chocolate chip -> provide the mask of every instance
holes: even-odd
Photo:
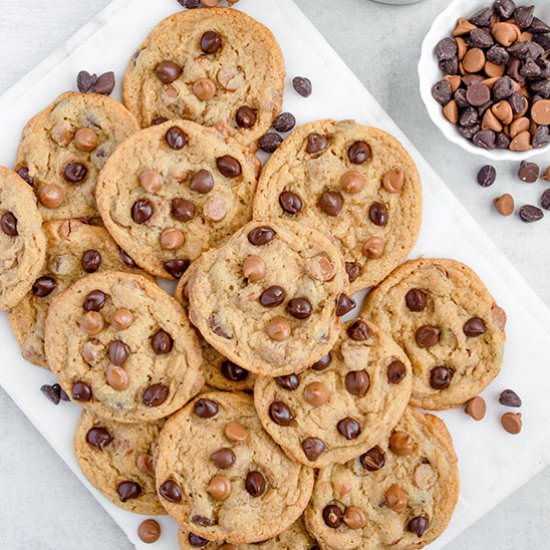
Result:
[[[540,19],[536,17],[534,17],[532,22],[528,30],[530,33],[534,34],[545,33],[549,33],[550,31],[550,26],[548,25]]]
[[[128,345],[120,340],[117,340],[110,343],[108,349],[108,353],[110,361],[113,365],[122,366],[130,355],[130,349]]]
[[[273,123],[273,127],[276,131],[281,132],[287,132],[293,129],[296,125],[296,121],[295,117],[290,113],[286,112],[280,114]]]
[[[90,386],[86,383],[81,381],[78,381],[73,384],[72,391],[72,398],[78,401],[85,402],[89,402],[92,398],[92,390]]]
[[[135,268],[138,266],[137,265],[134,261],[124,250],[120,249],[119,250],[119,257],[123,264],[131,268]]]
[[[193,533],[189,533],[188,538],[189,544],[193,547],[199,548],[204,547],[208,545],[210,541],[207,540],[200,536]]]
[[[259,298],[259,302],[265,307],[275,307],[283,303],[286,297],[286,292],[281,286],[273,285],[262,292]]]
[[[280,135],[275,132],[268,132],[261,137],[258,143],[258,147],[263,151],[270,154],[274,152],[280,146],[283,141],[283,139]]]
[[[502,392],[499,397],[499,403],[505,406],[512,407],[521,407],[522,403],[521,399],[515,391],[508,389]]]
[[[151,202],[147,199],[140,199],[133,203],[131,212],[132,218],[137,224],[142,224],[149,220],[153,214],[153,206]]]
[[[121,502],[125,502],[129,500],[137,498],[141,495],[142,491],[141,487],[138,483],[130,481],[124,481],[118,485],[117,490]]]
[[[423,516],[415,516],[408,522],[407,527],[408,531],[416,534],[419,538],[422,537],[425,532],[428,528],[429,522],[427,518]]]
[[[377,202],[373,202],[369,210],[369,218],[371,222],[378,226],[386,226],[388,221],[388,212],[387,208],[383,203]]]
[[[257,246],[261,246],[266,244],[270,242],[275,238],[276,234],[275,230],[268,226],[259,226],[250,231],[247,236],[248,240],[252,245]]]
[[[315,461],[326,449],[325,443],[319,438],[309,437],[304,440],[301,445],[304,453],[307,459],[311,461]]]
[[[318,371],[322,371],[329,367],[332,361],[332,355],[329,351],[329,353],[325,355],[318,361],[314,363],[311,367],[314,370]]]
[[[361,265],[355,262],[346,262],[345,264],[345,268],[348,275],[349,283],[353,282],[360,276],[361,272]]]
[[[494,10],[498,16],[503,19],[507,19],[511,18],[514,13],[516,6],[514,0],[496,0],[493,5]]]
[[[325,524],[330,528],[337,529],[343,522],[344,512],[340,508],[340,507],[334,504],[325,506],[322,513]]]
[[[165,135],[165,140],[168,145],[171,149],[177,150],[181,150],[186,145],[187,141],[187,137],[185,133],[177,126],[173,126],[168,129]]]
[[[286,390],[293,391],[299,386],[299,377],[295,374],[289,374],[291,375],[280,376],[275,378],[275,380],[280,387]]]
[[[194,407],[194,414],[200,418],[210,418],[214,416],[218,413],[219,408],[218,404],[214,401],[207,399],[201,398],[195,402]]]
[[[347,333],[349,337],[353,340],[358,341],[364,341],[368,339],[370,335],[370,331],[368,326],[364,321],[357,320],[352,323],[347,329]]]
[[[546,189],[548,190],[545,190],[541,197],[541,206],[546,210],[550,210],[550,189]]]
[[[195,524],[207,527],[210,526],[216,525],[216,520],[208,518],[204,516],[198,515],[193,515],[191,519],[191,521]]]
[[[338,297],[336,303],[336,307],[335,312],[338,317],[344,316],[356,307],[356,303],[354,299],[343,293]]]
[[[482,83],[478,82],[469,85],[466,92],[466,98],[470,105],[477,107],[481,106],[485,104],[490,101],[491,97],[491,93],[488,87]]]
[[[115,87],[115,77],[114,72],[110,71],[100,75],[97,80],[93,86],[91,91],[99,94],[106,95],[110,95]]]
[[[221,36],[217,32],[211,31],[206,31],[202,36],[200,42],[200,46],[203,52],[207,54],[213,54],[217,52],[221,48],[222,44]]]
[[[539,208],[533,205],[525,205],[520,208],[519,213],[520,219],[526,223],[530,223],[535,222],[541,220],[544,216],[543,211]]]
[[[361,433],[361,427],[359,423],[354,418],[347,417],[337,422],[337,428],[340,434],[348,440],[352,440],[357,438]]]
[[[287,305],[286,310],[290,315],[297,319],[303,320],[309,318],[312,313],[312,308],[311,304],[308,299],[301,297],[290,299]]]
[[[499,149],[507,149],[509,146],[511,142],[510,138],[503,133],[502,132],[498,134],[497,133],[496,146]]]
[[[88,72],[83,70],[78,73],[77,78],[77,88],[81,93],[85,93],[90,92],[97,81],[97,74],[91,74]]]
[[[235,453],[229,448],[222,448],[217,451],[213,452],[210,456],[210,460],[218,467],[222,469],[227,469],[235,463],[236,459]]]
[[[258,497],[262,496],[265,492],[267,488],[267,482],[264,476],[258,471],[252,471],[247,474],[245,482],[245,487],[248,493],[253,497]]]
[[[402,362],[398,360],[393,360],[390,364],[387,369],[388,382],[392,384],[399,384],[405,379],[406,375],[406,367]]]
[[[435,345],[439,342],[440,334],[440,328],[428,325],[424,325],[417,329],[415,333],[415,339],[418,346],[422,348],[426,348],[431,347]]]
[[[344,199],[341,193],[336,191],[326,191],[321,194],[318,200],[317,204],[320,209],[326,214],[333,217],[337,216],[340,212],[343,206]]]
[[[174,198],[171,203],[171,215],[177,220],[182,222],[186,222],[191,220],[195,216],[196,210],[194,203],[188,200],[179,198]]]
[[[375,446],[365,453],[358,458],[363,468],[369,471],[377,471],[384,467],[385,463],[385,453],[379,446]]]
[[[220,371],[225,378],[233,382],[240,382],[246,380],[249,376],[249,371],[243,368],[228,360],[224,360],[221,365]]]
[[[102,427],[95,427],[90,429],[87,433],[86,438],[87,443],[101,451],[112,442],[113,438],[107,429]]]
[[[548,79],[530,83],[529,86],[531,92],[537,94],[546,99],[550,97],[550,80]],[[535,99],[533,98],[532,102],[534,103]]]
[[[159,494],[166,500],[172,503],[177,503],[181,502],[182,498],[182,490],[176,482],[172,480],[167,480],[161,484],[159,488]]]
[[[171,61],[166,60],[159,63],[155,68],[155,73],[158,79],[165,84],[170,84],[179,78],[182,72],[182,68],[178,65]]]
[[[80,163],[75,162],[73,163],[69,163],[65,168],[64,172],[64,176],[65,180],[71,183],[78,183],[83,181],[87,177],[88,169],[84,165]]]
[[[546,126],[539,126],[536,131],[532,139],[532,146],[535,148],[539,148],[544,147],[550,143],[550,129]]]
[[[328,137],[317,133],[312,133],[308,135],[306,148],[306,152],[313,155],[323,152],[328,146],[329,142]]]
[[[540,168],[537,164],[532,162],[522,161],[519,168],[518,175],[519,179],[523,182],[529,183],[533,183],[537,181],[540,175]]]
[[[83,307],[85,311],[100,311],[104,306],[107,299],[107,295],[100,290],[94,290],[87,294],[83,303]]]
[[[519,6],[514,12],[514,18],[517,24],[521,30],[524,30],[531,26],[534,16],[534,6]]]
[[[157,383],[150,386],[144,391],[143,396],[143,402],[145,406],[150,407],[156,407],[161,405],[165,402],[168,397],[170,392],[169,388],[165,385],[161,383]]]
[[[439,104],[443,106],[447,104],[452,98],[452,89],[450,83],[444,79],[434,84],[431,90],[432,96]]]
[[[506,65],[508,62],[510,57],[506,49],[499,45],[494,45],[487,51],[486,56],[487,60],[492,63],[499,65]]]
[[[311,95],[312,91],[312,82],[307,78],[298,76],[293,78],[292,83],[293,87],[297,93],[303,97],[307,97]]]
[[[513,80],[508,76],[503,76],[496,81],[493,87],[492,94],[493,92],[493,98],[498,101],[498,100],[510,98],[514,94],[515,90],[515,84]]]
[[[280,401],[272,402],[269,408],[269,414],[271,419],[277,424],[281,426],[289,426],[294,418],[292,413],[289,407],[284,403]]]
[[[430,373],[430,383],[431,387],[437,390],[440,390],[448,388],[454,375],[454,371],[450,368],[445,366],[439,366],[432,369]]]
[[[283,191],[279,196],[279,202],[281,207],[286,214],[294,215],[301,211],[303,204],[301,198],[295,193],[288,191]]]
[[[349,371],[345,377],[345,386],[348,392],[353,395],[359,397],[364,396],[367,392],[370,386],[370,379],[369,375],[366,370]]]
[[[16,171],[19,176],[26,182],[31,186],[34,186],[34,180],[32,176],[30,175],[28,167],[24,166],[20,167],[16,170]]]
[[[176,279],[180,279],[186,271],[190,265],[190,261],[186,259],[175,259],[164,262],[163,266],[166,272],[170,275]]]
[[[257,120],[257,110],[247,106],[240,106],[236,113],[236,122],[239,127],[247,129],[252,128],[255,124]]]
[[[484,149],[489,150],[495,149],[496,145],[496,133],[491,130],[480,130],[474,134],[472,140],[474,144],[479,147]]]
[[[477,177],[477,181],[480,186],[485,187],[489,187],[495,182],[496,178],[496,170],[493,166],[489,165],[484,165],[479,171]]]
[[[352,164],[363,164],[368,161],[371,157],[371,148],[366,142],[362,141],[357,141],[351,145],[348,149],[348,158]]]
[[[491,25],[493,14],[493,7],[488,7],[480,10],[472,17],[469,20],[472,24],[478,27],[487,27]],[[469,34],[471,35],[477,30],[481,29],[475,29]],[[475,46],[478,47],[483,47],[481,46]]]
[[[45,384],[40,387],[40,391],[55,405],[58,405],[61,399],[61,387],[57,384],[51,385]]]
[[[457,75],[459,72],[459,64],[458,57],[454,57],[447,60],[442,60],[438,62],[438,65],[443,74],[448,75]]]
[[[476,48],[486,49],[492,46],[494,42],[491,32],[487,29],[483,28],[473,29],[470,36],[471,45]]]
[[[161,529],[160,525],[156,520],[152,519],[146,519],[140,523],[137,532],[140,539],[147,544],[151,544],[157,541],[160,537],[161,533]]]
[[[155,126],[160,125],[168,121],[168,119],[164,117],[155,117],[151,122],[151,126]]]
[[[101,265],[102,258],[100,253],[96,250],[86,250],[82,255],[81,262],[81,266],[84,271],[88,273],[92,273],[98,270]]]
[[[5,234],[9,236],[14,237],[18,235],[17,224],[17,219],[12,212],[5,212],[2,216],[0,220],[0,226],[2,230]]]
[[[47,276],[42,276],[35,280],[32,286],[32,292],[34,296],[41,297],[45,297],[49,295],[55,288],[57,283],[53,277]]]
[[[460,126],[468,128],[468,127],[472,127],[471,134],[471,138],[479,129],[479,125],[477,125],[479,118],[477,110],[472,107],[466,107],[463,111],[460,117],[459,122]]]
[[[160,355],[170,353],[173,347],[173,340],[171,336],[165,330],[159,329],[153,336],[151,340],[151,344],[155,354]]]
[[[453,38],[447,37],[439,41],[435,48],[435,53],[438,61],[448,60],[454,58],[457,54],[458,51],[456,42]]]
[[[233,157],[228,155],[225,155],[216,159],[216,164],[218,169],[222,175],[228,178],[235,178],[241,175],[242,170],[241,165],[238,160]]]
[[[463,327],[463,331],[466,336],[471,337],[476,337],[481,335],[486,332],[486,327],[485,323],[482,318],[477,317],[473,317],[466,322]]]

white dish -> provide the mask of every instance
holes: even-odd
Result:
[[[486,150],[476,146],[458,133],[456,126],[450,123],[443,115],[441,106],[434,100],[431,94],[432,86],[443,77],[438,65],[434,52],[435,47],[440,40],[451,35],[457,20],[461,17],[467,18],[472,16],[478,11],[492,4],[492,0],[453,0],[441,14],[436,17],[422,44],[421,56],[418,66],[418,72],[421,96],[431,119],[449,141],[459,146],[466,151],[495,161],[504,160],[520,161],[549,152],[550,144],[542,148],[521,152],[516,152],[505,149]],[[516,3],[536,6],[536,16],[547,22],[550,21],[550,5],[548,0],[524,0]]]

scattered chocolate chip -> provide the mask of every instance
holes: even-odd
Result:
[[[340,434],[348,440],[352,440],[357,438],[361,433],[361,427],[359,423],[354,418],[347,417],[337,422],[337,428]]]
[[[526,223],[530,223],[535,222],[541,220],[544,216],[543,211],[539,208],[533,205],[525,205],[520,208],[519,213],[520,219]]]
[[[546,210],[550,210],[550,189],[546,189],[543,193],[541,197],[541,206]]]
[[[430,384],[432,388],[438,390],[442,390],[448,388],[453,378],[454,372],[451,368],[444,366],[439,366],[432,369],[430,373]]]
[[[155,68],[155,73],[158,79],[165,84],[170,84],[179,78],[182,72],[182,68],[177,64],[171,61],[166,60],[159,63]]]
[[[308,135],[306,148],[306,152],[313,155],[320,153],[327,149],[329,142],[328,137],[317,133],[312,133]]]
[[[10,237],[14,237],[18,235],[17,224],[17,219],[12,212],[5,212],[0,219],[0,226],[3,232]]]
[[[390,363],[387,369],[388,382],[392,384],[399,384],[405,379],[406,375],[406,368],[404,364],[399,360],[395,360]]]
[[[349,283],[353,282],[360,276],[361,272],[361,265],[355,262],[346,262],[345,264],[345,268],[348,275]]]
[[[307,459],[311,461],[315,461],[326,449],[326,446],[324,442],[318,438],[310,437],[304,440],[301,445],[304,453]]]
[[[257,110],[248,106],[240,106],[236,113],[236,121],[237,125],[241,128],[249,129],[253,127],[256,123],[257,119]]]
[[[291,130],[295,127],[296,123],[296,119],[292,114],[288,112],[284,112],[277,117],[273,123],[273,127],[276,131],[281,132],[287,132]]]
[[[83,70],[78,73],[77,78],[77,86],[78,90],[82,93],[86,93],[92,91],[93,86],[97,83],[97,74],[91,74],[88,72]]]
[[[499,397],[499,403],[505,406],[512,407],[521,407],[522,403],[521,399],[515,391],[508,389],[502,392]]]
[[[329,353],[325,355],[318,361],[314,363],[311,367],[314,370],[318,371],[322,371],[329,367],[332,361],[332,355],[329,351]]]
[[[349,337],[353,340],[358,341],[364,341],[368,339],[370,335],[370,331],[368,326],[364,321],[358,320],[352,323],[347,329],[347,333]]]
[[[267,482],[264,476],[258,471],[252,471],[247,474],[245,482],[245,487],[248,493],[253,497],[258,497],[262,496],[265,492],[267,488]]]
[[[152,519],[146,519],[140,523],[137,532],[139,537],[143,542],[147,544],[151,544],[157,541],[160,537],[161,533],[161,529],[160,525],[156,520]]]
[[[519,179],[523,182],[530,183],[535,183],[538,179],[540,175],[540,167],[535,163],[526,161],[522,161],[519,168],[518,175]]]
[[[281,426],[289,426],[294,418],[292,413],[289,407],[284,403],[280,401],[272,402],[269,408],[269,414],[271,419],[277,424]]]
[[[372,154],[370,146],[366,142],[362,141],[357,141],[351,145],[348,149],[348,158],[352,164],[363,164],[370,159]]]
[[[473,419],[477,421],[481,420],[485,417],[486,411],[486,403],[484,399],[480,396],[476,396],[469,400],[466,405],[465,409],[465,413],[469,415]]]
[[[90,386],[86,383],[81,381],[74,382],[72,389],[72,398],[77,401],[86,402],[90,401],[92,398],[92,390]]]
[[[57,384],[51,385],[45,384],[40,387],[40,391],[55,405],[58,405],[61,399],[61,387]]]
[[[275,285],[270,287],[263,291],[259,298],[261,305],[265,307],[275,307],[283,303],[286,297],[286,291],[280,286]]]
[[[186,271],[190,265],[190,261],[186,259],[177,259],[164,262],[163,266],[166,272],[170,275],[176,279],[180,279]]]
[[[522,417],[521,413],[516,413],[506,412],[501,417],[501,423],[504,429],[509,433],[513,435],[516,435],[520,433],[522,428]]]
[[[124,481],[118,485],[117,490],[121,502],[125,502],[129,500],[137,498],[141,495],[142,491],[141,487],[138,483],[130,481]]]
[[[330,528],[337,529],[343,522],[344,512],[340,508],[340,507],[334,504],[325,506],[322,513],[325,524]]]
[[[312,82],[307,78],[298,76],[293,78],[292,83],[293,87],[297,93],[303,97],[307,97],[311,95],[312,91]]]
[[[187,141],[187,137],[185,133],[177,126],[173,126],[168,129],[165,135],[165,140],[168,145],[171,149],[177,150],[181,150],[186,145]]]
[[[268,226],[259,226],[250,231],[247,236],[248,240],[252,245],[257,246],[261,246],[266,244],[270,242],[275,238],[276,234],[275,230]]]
[[[167,480],[161,484],[159,488],[159,493],[163,498],[169,502],[173,503],[177,503],[181,502],[183,496],[182,491],[178,484],[172,480]]]
[[[279,203],[284,212],[291,215],[295,215],[301,211],[303,204],[301,198],[297,194],[290,191],[283,191],[279,196]]]
[[[427,304],[427,294],[422,290],[415,288],[408,291],[405,298],[406,304],[409,310],[415,312],[419,312],[424,310]]]
[[[481,187],[489,187],[495,182],[496,178],[496,170],[493,166],[489,165],[484,165],[479,171],[477,177],[477,181]]]
[[[274,152],[280,146],[283,141],[283,139],[278,133],[274,132],[268,132],[261,137],[258,143],[258,147],[263,151],[270,154]]]
[[[218,52],[222,45],[221,36],[217,32],[211,31],[206,31],[202,36],[200,42],[200,46],[203,52],[207,54],[213,54]]]
[[[153,214],[154,209],[152,203],[147,199],[140,199],[133,203],[131,213],[133,221],[139,224],[143,224],[149,220]]]
[[[91,91],[100,94],[109,96],[111,94],[115,86],[115,77],[114,72],[110,71],[102,74],[97,78],[97,80],[93,86]]]
[[[290,315],[297,319],[303,320],[308,318],[311,316],[313,309],[310,302],[306,298],[298,297],[290,300],[287,305],[286,310]]]
[[[233,382],[240,382],[246,380],[249,376],[249,371],[243,368],[228,360],[224,360],[221,365],[220,371],[225,378]]]
[[[473,317],[466,322],[463,326],[463,331],[466,336],[471,337],[476,337],[482,335],[486,332],[486,327],[485,323],[482,318],[477,317]]]
[[[235,454],[232,449],[228,448],[222,448],[217,451],[213,452],[210,456],[210,460],[218,467],[222,469],[226,469],[233,465],[236,460]]]
[[[228,178],[235,178],[241,175],[242,170],[241,165],[238,160],[233,157],[228,155],[225,155],[216,159],[216,164],[218,169],[222,175]]]
[[[429,524],[428,518],[421,516],[415,516],[408,522],[407,527],[408,531],[416,534],[420,539],[428,528]]]
[[[201,194],[206,194],[213,190],[214,184],[214,180],[212,175],[208,170],[202,169],[193,174],[191,178],[189,186],[191,190],[197,192]]]
[[[194,414],[200,418],[210,418],[214,416],[218,413],[219,407],[217,403],[211,400],[202,398],[195,402],[194,407]]]
[[[439,342],[440,334],[440,329],[437,327],[425,325],[417,329],[415,333],[415,339],[418,346],[422,348],[426,348],[431,347],[435,345]]]
[[[196,208],[193,202],[188,200],[179,198],[174,198],[171,203],[171,215],[177,220],[183,222],[189,221],[194,218],[196,212]]]
[[[115,340],[109,344],[108,351],[109,359],[112,364],[118,366],[122,366],[130,355],[130,350],[129,346],[125,343],[119,340]]]
[[[446,80],[443,79],[435,84],[434,85],[431,90],[432,96],[439,104],[443,106],[449,103],[452,98],[452,89],[450,83]]]
[[[344,199],[341,193],[337,191],[324,191],[320,196],[317,203],[318,207],[326,214],[333,217],[337,216],[340,212],[342,208],[344,203]]]
[[[354,299],[343,293],[341,293],[336,302],[336,308],[335,312],[338,317],[344,316],[355,308],[357,304]]]
[[[107,295],[100,290],[94,290],[87,294],[83,303],[83,307],[85,311],[100,311],[104,306],[107,299]]]
[[[88,173],[88,169],[83,164],[76,162],[70,163],[65,167],[64,176],[65,180],[71,183],[79,183],[83,181],[86,177]]]
[[[371,222],[378,226],[386,226],[388,221],[388,212],[387,207],[383,203],[377,202],[373,202],[369,209],[369,218]]]
[[[95,427],[90,429],[87,433],[86,438],[87,443],[101,451],[112,442],[113,438],[107,429],[102,427]]]
[[[375,446],[365,453],[358,458],[363,468],[371,472],[380,470],[385,464],[385,453],[379,446]]]
[[[369,389],[370,385],[370,378],[368,372],[365,370],[349,371],[345,377],[345,386],[348,392],[354,396],[361,397],[365,395]]]

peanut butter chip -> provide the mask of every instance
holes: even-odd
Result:
[[[232,487],[231,486],[231,481],[225,476],[217,475],[212,478],[209,483],[207,487],[207,492],[211,495],[214,500],[221,501],[226,500],[230,496]]]
[[[235,442],[242,442],[246,440],[248,435],[245,427],[241,424],[237,422],[231,422],[226,424],[224,428],[224,433],[228,440]]]
[[[522,417],[521,413],[513,413],[509,412],[505,413],[501,416],[501,422],[504,429],[509,433],[513,435],[516,435],[520,433],[522,428]]]
[[[266,273],[266,265],[264,261],[261,257],[252,255],[246,258],[243,264],[243,276],[251,281],[257,281],[261,280],[265,277]]]
[[[96,133],[92,129],[88,128],[79,128],[74,137],[74,142],[76,147],[81,151],[90,152],[97,148],[98,144],[98,138]]]
[[[511,106],[509,102],[505,100],[501,100],[501,101],[491,107],[491,109],[496,118],[500,120],[504,125],[510,124],[513,120],[513,112]]]
[[[409,496],[407,492],[403,490],[396,484],[392,484],[385,493],[385,500],[388,507],[394,511],[400,513],[406,510]]]
[[[115,390],[120,391],[125,390],[128,386],[129,382],[129,378],[127,372],[121,367],[111,364],[109,364],[106,371],[106,379],[108,384]]]
[[[227,206],[225,200],[218,198],[208,199],[204,207],[205,214],[211,221],[218,222],[224,219],[227,214]]]
[[[505,71],[505,65],[500,65],[487,61],[484,68],[485,73],[488,77],[495,78],[503,76]]]
[[[463,61],[463,65],[465,70],[470,73],[475,73],[481,71],[485,65],[486,60],[484,52],[479,48],[471,48],[466,54]]]
[[[64,121],[57,124],[52,128],[51,133],[51,137],[54,142],[61,147],[65,147],[69,145],[73,139],[75,132],[73,128],[69,122]]]
[[[513,25],[509,23],[504,22],[500,22],[493,25],[492,29],[492,33],[496,41],[502,45],[506,47],[510,46],[519,38],[517,28]]]
[[[104,321],[102,315],[98,312],[93,311],[89,311],[82,315],[80,325],[83,331],[90,335],[97,335],[103,330],[104,326]]]
[[[148,192],[153,194],[157,193],[161,189],[163,185],[163,181],[161,175],[155,170],[147,169],[142,171],[139,177],[140,183],[144,190]]]
[[[413,452],[414,448],[414,441],[411,435],[405,432],[399,431],[395,431],[392,435],[390,439],[390,448],[396,455],[400,456],[404,456],[409,454]]]
[[[324,404],[329,400],[330,396],[330,391],[324,383],[320,382],[311,382],[304,390],[304,398],[311,406],[318,407]]]
[[[64,199],[64,192],[62,188],[54,184],[46,184],[41,186],[38,192],[38,197],[41,204],[47,208],[57,208],[63,203]]]
[[[436,475],[433,469],[430,464],[420,464],[415,468],[414,475],[414,483],[419,489],[423,490],[427,490],[434,486],[436,479]]]
[[[468,401],[465,408],[465,412],[472,418],[477,421],[481,420],[485,417],[486,411],[486,403],[484,399],[480,396],[476,396]]]
[[[520,133],[515,137],[513,139],[509,146],[510,150],[520,152],[526,151],[531,149],[531,135],[529,131],[525,131]]]
[[[329,281],[334,278],[336,271],[334,266],[329,256],[325,254],[320,254],[307,260],[307,270],[312,278],[324,282]]]
[[[198,99],[205,101],[213,98],[216,92],[216,88],[215,84],[211,79],[203,78],[198,80],[193,84],[192,88],[193,92]]]
[[[365,243],[363,249],[364,255],[371,259],[375,259],[380,258],[383,254],[385,245],[383,240],[378,237],[370,237]]]
[[[162,248],[168,250],[174,250],[180,248],[185,243],[185,238],[182,232],[176,229],[170,228],[162,231],[160,238],[160,243]]]
[[[464,18],[459,18],[456,25],[455,29],[453,32],[453,36],[461,36],[469,33],[477,27]]]
[[[461,84],[461,77],[458,75],[445,75],[444,79],[448,81],[451,86],[451,89],[453,93],[457,91]]]
[[[120,308],[115,311],[112,319],[112,323],[117,330],[123,330],[127,328],[131,325],[133,321],[133,317],[132,313],[129,309],[125,308]]]
[[[363,510],[358,507],[354,506],[350,506],[346,508],[343,518],[345,524],[351,529],[359,529],[363,528],[366,524],[367,520],[366,515]]]
[[[550,100],[544,99],[538,101],[532,106],[531,113],[532,118],[537,124],[545,126],[550,124]]]
[[[385,173],[382,178],[382,185],[385,190],[391,193],[400,193],[403,187],[404,183],[404,173],[400,170],[394,169]]]
[[[510,137],[514,138],[515,137],[522,132],[530,130],[530,120],[526,117],[522,117],[513,121],[510,127]]]
[[[464,58],[468,49],[467,45],[464,39],[458,36],[454,39],[457,45],[458,53],[458,58],[461,62]],[[459,87],[461,82],[461,81],[460,77],[456,77],[459,79]]]
[[[487,109],[483,117],[482,122],[482,129],[486,130],[487,129],[492,130],[496,132],[501,132],[503,128],[502,123],[498,120],[494,114],[491,109]]]
[[[503,194],[502,196],[498,197],[494,200],[495,207],[498,213],[504,216],[509,216],[513,214],[515,206],[513,197],[509,194]]]
[[[270,321],[266,327],[266,331],[268,335],[272,340],[279,341],[283,341],[289,338],[291,333],[291,328],[289,323],[284,317],[278,316]]]
[[[136,465],[139,471],[147,475],[154,475],[154,459],[150,454],[146,453],[140,453],[136,459]]]
[[[446,119],[453,124],[457,124],[459,118],[459,114],[458,107],[455,100],[451,100],[445,105],[443,109],[443,113]]]
[[[361,173],[354,171],[348,171],[341,176],[340,183],[341,187],[343,191],[352,194],[356,194],[361,192],[364,188],[366,184],[366,181],[364,177]]]

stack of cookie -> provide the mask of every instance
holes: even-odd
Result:
[[[505,317],[475,273],[456,261],[424,259],[403,263],[417,240],[421,219],[421,183],[415,164],[400,144],[385,132],[349,121],[320,120],[298,127],[277,149],[262,169],[254,150],[281,111],[285,64],[271,31],[235,9],[215,8],[180,12],[158,24],[131,60],[123,84],[124,107],[102,93],[101,77],[81,75],[88,93],[66,93],[26,125],[15,170],[0,172],[1,258],[0,299],[27,360],[51,369],[68,398],[84,408],[74,437],[76,458],[88,479],[115,504],[142,515],[170,514],[180,525],[180,548],[343,549],[420,548],[437,538],[447,526],[458,497],[458,474],[452,441],[442,421],[415,408],[439,410],[460,406],[481,392],[498,373],[502,359]],[[158,523],[148,519],[138,529],[143,541],[154,542],[160,535]],[[173,298],[156,284],[154,277],[178,281]],[[358,315],[356,291],[371,289],[362,312]]]

